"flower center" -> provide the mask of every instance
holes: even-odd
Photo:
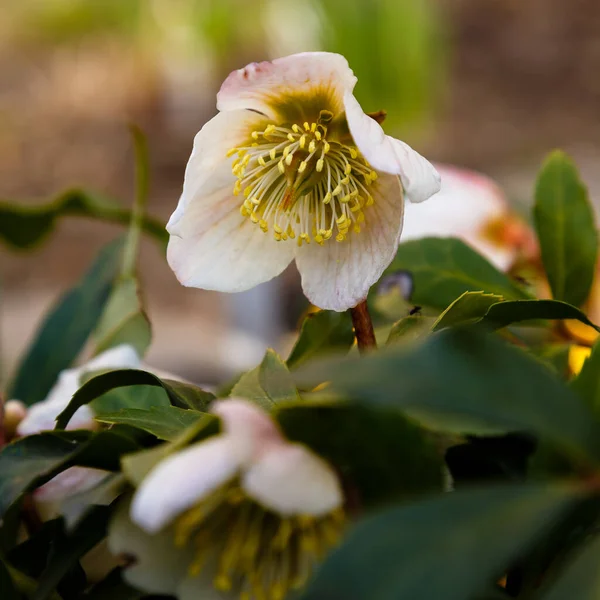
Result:
[[[178,547],[191,543],[196,551],[189,569],[190,576],[197,576],[204,568],[211,568],[215,588],[223,592],[231,591],[239,593],[241,600],[282,600],[290,590],[300,588],[305,584],[315,565],[329,549],[338,543],[344,526],[344,515],[341,508],[325,516],[300,516],[284,517],[264,508],[247,496],[236,481],[218,489],[178,518],[175,524],[175,542]]]
[[[232,165],[233,174],[237,177],[234,188],[235,196],[243,192],[245,199],[240,209],[241,214],[259,226],[265,234],[271,229],[277,241],[296,239],[299,246],[312,240],[322,245],[334,235],[338,242],[344,241],[351,231],[358,234],[365,219],[363,208],[373,205],[374,199],[368,189],[377,177],[357,148],[327,139],[327,123],[331,118],[331,113],[323,111],[318,123],[293,124],[289,127],[270,124],[262,131],[253,131],[250,145],[233,148],[228,152],[228,156],[236,155]]]

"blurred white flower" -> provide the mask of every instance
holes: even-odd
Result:
[[[128,581],[139,588],[154,593],[177,595],[180,599],[207,598],[209,581],[217,591],[234,593],[243,597],[282,599],[290,589],[303,585],[315,562],[339,539],[344,525],[343,496],[338,477],[328,464],[304,446],[286,440],[272,419],[259,408],[245,400],[231,399],[217,402],[213,411],[221,418],[223,432],[169,457],[158,464],[137,489],[128,512],[122,509],[112,523],[109,536],[109,546],[114,553],[133,557],[134,563],[124,572]]]
[[[183,285],[227,292],[245,291],[279,274],[295,259],[307,298],[318,307],[342,311],[359,304],[395,255],[402,229],[403,193],[413,202],[424,201],[440,189],[439,176],[430,163],[404,143],[386,135],[377,121],[364,113],[352,92],[357,80],[343,56],[321,52],[292,55],[269,62],[253,63],[230,74],[217,95],[218,114],[197,133],[185,176],[183,193],[167,227],[170,234],[168,262]]]
[[[503,192],[493,180],[476,172],[439,164],[435,165],[442,178],[441,191],[428,202],[421,205],[407,205],[406,209],[402,242],[427,237],[458,237],[479,252],[500,270],[508,270],[521,253],[528,254],[532,252],[532,247],[535,243],[533,234],[526,224],[512,211]]]

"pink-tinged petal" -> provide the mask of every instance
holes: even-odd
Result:
[[[471,171],[443,165],[435,165],[442,176],[442,187],[441,192],[422,205],[407,205],[402,240],[406,241],[428,237],[456,237],[462,240],[484,256],[499,269],[506,270],[512,265],[520,249],[527,242],[527,227],[518,221],[512,212],[502,191],[494,181],[484,175]]]
[[[323,460],[303,446],[296,444],[287,444],[283,447],[277,446],[262,455],[242,476],[242,486],[248,495],[264,506],[284,516],[301,515],[322,516],[340,507],[343,501],[343,496],[339,480],[331,467]]]
[[[192,446],[167,458],[159,463],[144,480],[134,495],[131,507],[131,519],[148,533],[156,533],[180,514],[193,506],[208,494],[235,476],[243,463],[247,461],[250,449],[246,443],[241,443],[232,436],[220,435]]]
[[[253,63],[231,73],[224,82],[217,96],[217,108],[222,111],[228,111],[245,108],[255,110],[273,119],[286,118],[293,122],[317,118],[320,110],[329,110],[335,114],[342,112],[344,93],[353,89],[356,83],[356,79],[345,58],[338,54],[323,52],[306,52],[259,63]]]
[[[364,113],[360,105],[352,93],[346,93],[344,100],[347,120],[350,131],[356,145],[367,160],[375,170],[399,175],[403,186],[406,198],[412,202],[421,202],[429,198],[440,190],[440,177],[436,170],[431,163],[405,143],[401,141],[386,135],[380,124]]]
[[[170,234],[178,234],[178,222],[184,214],[186,206],[192,203],[202,205],[215,191],[225,187],[233,190],[235,179],[232,173],[232,158],[226,156],[230,149],[247,144],[253,131],[260,128],[266,122],[263,116],[247,110],[238,110],[225,113],[219,113],[204,125],[195,137],[192,152],[185,171],[183,191],[177,207],[166,226]]]
[[[167,252],[168,263],[180,282],[185,286],[224,292],[239,292],[249,289],[278,275],[287,267],[293,258],[293,245],[276,241],[271,234],[264,232],[247,218],[241,216],[239,209],[244,197],[232,195],[233,179],[230,185],[204,197],[195,199],[185,208],[176,225],[176,233],[172,229]]]
[[[262,444],[285,443],[283,436],[272,418],[263,410],[248,400],[235,398],[228,399],[214,402],[211,408],[212,412],[221,418],[223,432],[239,440],[247,438],[253,449]]]
[[[297,249],[296,262],[302,278],[302,287],[307,298],[315,305],[323,309],[332,310],[341,312],[355,306],[366,298],[369,288],[378,280],[385,269],[394,258],[400,240],[404,205],[401,186],[397,176],[381,174],[372,189],[374,204],[364,210],[365,222],[361,224],[361,233],[350,232],[346,240],[339,243],[333,239],[329,240],[322,246],[312,243]]]

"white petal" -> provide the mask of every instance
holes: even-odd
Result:
[[[406,197],[412,202],[421,202],[427,199],[440,190],[440,176],[430,162],[403,142],[386,135],[380,125],[373,119],[365,114],[360,105],[352,93],[346,93],[344,100],[348,125],[354,141],[361,152],[375,170],[400,176]]]
[[[405,219],[402,242],[427,237],[458,237],[475,249],[501,270],[509,268],[516,256],[518,249],[518,239],[514,245],[493,241],[486,230],[489,225],[496,222],[509,224],[513,219],[507,201],[500,189],[494,181],[478,173],[447,166],[436,165],[442,177],[442,190],[423,205],[406,205]]]
[[[364,210],[365,218],[361,233],[350,232],[346,240],[341,243],[331,239],[322,246],[312,243],[298,249],[296,255],[297,266],[302,278],[302,286],[305,294],[313,304],[323,309],[342,311],[355,306],[366,298],[369,288],[378,280],[385,269],[394,258],[399,242],[402,228],[403,202],[401,186],[397,177],[392,175],[380,175],[372,189],[374,204]]]
[[[247,494],[264,506],[284,516],[298,515],[302,514],[306,515],[321,516],[341,506],[343,497],[339,481],[331,467],[324,461],[306,448],[298,444],[287,444],[284,448],[277,446],[271,451],[265,452],[242,476],[242,485]]]
[[[140,358],[133,346],[126,344],[122,344],[118,346],[110,348],[93,358],[79,369],[82,372],[90,372],[108,369],[132,369],[139,368],[140,364]]]
[[[230,185],[204,197],[193,199],[178,218],[175,234],[171,231],[167,254],[169,264],[180,282],[185,286],[225,292],[237,292],[249,289],[278,275],[286,268],[293,258],[293,244],[277,242],[270,233],[265,233],[247,218],[241,216],[239,209],[244,199],[232,195],[233,180]]]
[[[231,436],[219,435],[190,447],[161,461],[144,480],[135,494],[131,507],[131,519],[150,534],[159,531],[181,513],[192,507],[206,495],[235,476],[241,465],[247,458],[249,448]]]
[[[195,137],[192,152],[185,171],[183,191],[177,207],[166,226],[170,234],[179,234],[178,222],[185,213],[185,208],[191,203],[198,203],[204,206],[205,200],[214,192],[224,187],[233,190],[235,179],[232,173],[233,158],[227,157],[227,152],[234,147],[245,145],[255,129],[260,129],[265,120],[263,116],[247,110],[238,110],[218,114],[205,124]]]
[[[217,109],[224,111],[246,108],[258,111],[276,120],[284,115],[289,115],[288,111],[298,108],[298,117],[302,116],[304,105],[309,104],[312,97],[320,99],[318,108],[329,110],[336,114],[343,110],[343,96],[346,91],[352,91],[356,83],[356,79],[345,58],[338,54],[323,52],[306,52],[259,63],[252,63],[241,69],[232,72],[223,83],[217,97]],[[316,115],[306,115],[306,118],[318,118],[318,111]]]
[[[116,556],[122,555],[133,559],[133,565],[128,567],[124,571],[124,577],[132,585],[150,593],[159,594],[174,594],[180,581],[186,576],[190,558],[188,550],[176,547],[174,543],[174,533],[170,528],[156,535],[149,535],[132,523],[129,517],[129,504],[123,500],[119,505],[111,521],[109,528],[108,543],[110,552]]]
[[[214,402],[211,407],[211,411],[222,419],[223,431],[228,435],[238,438],[244,437],[249,439],[253,446],[261,442],[272,443],[279,441],[284,442],[284,439],[272,418],[262,409],[255,404],[247,400],[239,398],[231,398]]]

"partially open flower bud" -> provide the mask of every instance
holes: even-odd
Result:
[[[18,400],[10,400],[5,403],[4,408],[3,427],[6,440],[10,441],[15,435],[17,427],[22,420],[27,416],[27,408],[25,404]]]

